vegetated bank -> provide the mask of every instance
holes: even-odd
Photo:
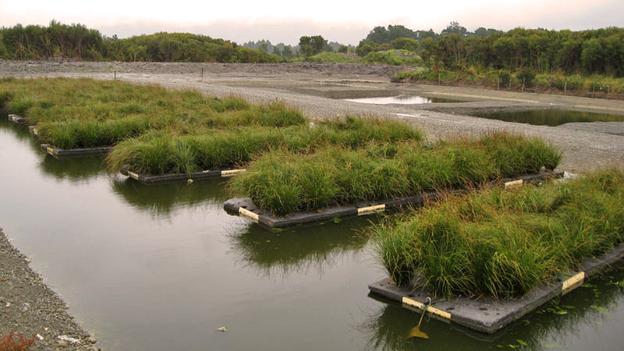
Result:
[[[393,82],[408,82],[446,85],[471,86],[502,90],[545,93],[555,93],[581,96],[620,99],[624,99],[624,78],[595,74],[591,75],[571,74],[560,72],[552,72],[538,73],[529,69],[523,69],[516,71],[512,71],[501,69],[488,69],[472,67],[465,69],[455,69],[423,68],[399,72],[390,77]]]
[[[299,155],[283,150],[278,150],[266,153],[252,162],[245,173],[233,178],[232,187],[234,193],[251,198],[254,204],[263,210],[282,215],[294,212],[316,210],[333,205],[352,204],[362,201],[385,200],[397,197],[415,195],[425,191],[474,187],[501,177],[510,177],[539,172],[543,168],[552,170],[558,165],[561,155],[555,148],[541,140],[503,133],[495,133],[476,139],[461,139],[449,141],[441,141],[430,146],[412,142],[392,143],[372,143],[358,150],[351,150],[339,147],[329,147],[308,155]]]
[[[414,30],[401,26],[376,27],[361,41],[356,50],[358,54],[363,57],[375,52],[396,48],[405,48],[421,56],[424,62],[421,68],[399,73],[393,76],[393,81],[406,81],[452,85],[470,85],[497,89],[562,93],[595,97],[624,98],[624,72],[622,63],[624,48],[624,28],[614,27],[580,31],[515,28],[506,32],[490,28],[481,28],[471,31],[456,22],[452,23],[439,33],[431,31]]]
[[[494,188],[464,196],[452,196],[435,206],[400,217],[374,229],[377,245],[377,254],[393,281],[399,286],[421,288],[443,297],[461,296],[468,297],[488,296],[499,298],[518,297],[539,286],[552,282],[561,275],[576,271],[584,260],[602,255],[624,241],[624,209],[621,205],[624,198],[624,172],[617,170],[604,170],[564,183],[552,183],[539,187],[525,187],[511,192]]]

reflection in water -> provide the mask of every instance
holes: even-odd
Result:
[[[433,338],[427,341],[406,341],[403,336],[417,323],[419,315],[387,302],[371,320],[370,311],[379,309],[379,302],[367,297],[366,285],[385,275],[371,253],[372,243],[361,231],[368,223],[366,219],[355,219],[336,224],[295,228],[274,233],[266,231],[236,217],[225,214],[221,206],[227,196],[221,180],[148,186],[137,183],[109,179],[97,158],[46,160],[23,127],[11,126],[4,120],[0,125],[0,164],[7,165],[0,173],[0,223],[20,250],[33,258],[32,264],[70,305],[71,311],[86,328],[94,332],[106,350],[300,350],[304,351],[335,350],[357,351],[374,348],[393,350],[493,350],[519,348],[520,342],[539,350],[551,347],[577,351],[604,349],[619,350],[624,340],[624,295],[620,289],[624,274],[604,278],[593,288],[582,288],[563,298],[560,305],[551,305],[492,337],[469,333],[464,329],[433,320],[428,321],[422,328]],[[226,324],[233,332],[224,334],[214,330]],[[266,279],[270,273],[281,274],[282,279]]]
[[[418,340],[406,338],[411,328],[417,324],[419,314],[406,309],[397,303],[371,295],[369,296],[385,304],[365,325],[363,329],[369,331],[369,348],[380,350],[414,350],[423,349],[450,350],[523,349],[534,350],[557,349],[566,350],[579,345],[575,343],[574,337],[578,337],[584,329],[595,329],[600,327],[610,314],[624,298],[624,267],[612,271],[565,296],[545,305],[512,325],[493,335],[488,335],[471,331],[465,328],[430,318],[421,327],[430,335],[430,340]]]
[[[255,225],[250,225],[241,233],[230,234],[233,248],[245,263],[270,276],[275,274],[285,276],[290,273],[308,273],[311,269],[322,273],[325,266],[334,264],[336,258],[344,255],[349,252],[356,252],[364,248],[369,239],[369,235],[364,229],[369,225],[368,221],[360,219],[350,219],[340,223],[297,227],[277,232],[273,232]]]
[[[40,143],[34,138],[33,138],[28,130],[28,127],[24,125],[17,125],[8,121],[7,114],[0,112],[0,129],[11,130],[18,140],[27,141],[30,147],[37,152],[40,152]]]
[[[39,167],[44,174],[53,176],[58,179],[66,179],[72,182],[81,182],[93,177],[106,174],[104,167],[104,158],[101,156],[97,156],[70,158],[59,159],[49,156],[45,156],[39,164]]]
[[[460,102],[460,101],[451,99],[432,97],[428,97],[408,95],[397,95],[399,96],[383,97],[370,97],[366,98],[344,99],[346,101],[370,104],[417,104],[440,103],[445,103]]]
[[[611,122],[624,121],[624,115],[614,115],[577,111],[570,111],[555,109],[548,109],[544,110],[514,111],[480,112],[472,113],[473,116],[510,122],[525,123],[535,125],[558,126],[566,123],[577,122],[595,122],[599,121],[606,122]]]
[[[198,181],[191,184],[184,182],[177,182],[148,185],[137,182],[130,179],[118,180],[113,180],[112,185],[113,191],[134,207],[141,210],[148,212],[155,216],[162,215],[167,215],[177,208],[185,207],[186,208],[203,205],[211,206],[221,210],[222,204],[227,198],[226,187],[226,181],[221,178]]]

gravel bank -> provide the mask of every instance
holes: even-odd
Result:
[[[36,337],[32,350],[98,350],[94,339],[76,323],[72,316],[68,314],[67,307],[60,297],[56,294],[43,283],[42,278],[29,267],[27,258],[13,247],[2,230],[0,228],[0,338],[12,332],[17,332],[27,337]]]

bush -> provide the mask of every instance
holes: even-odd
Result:
[[[375,51],[369,53],[363,58],[364,62],[371,63],[376,63],[392,65],[419,65],[423,63],[422,58],[414,52],[406,50],[386,50],[384,51]]]
[[[521,83],[523,87],[531,87],[535,78],[535,72],[532,70],[527,68],[523,68],[516,72],[516,77]]]
[[[361,63],[361,59],[357,56],[342,53],[338,53],[330,52],[325,51],[315,55],[307,57],[305,60],[310,62],[323,63]]]

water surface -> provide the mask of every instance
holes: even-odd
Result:
[[[346,101],[370,104],[417,104],[442,103],[457,102],[461,101],[449,99],[433,97],[429,97],[410,95],[396,95],[398,96],[382,97],[373,97],[359,98],[343,99]]]
[[[555,109],[547,109],[543,110],[515,111],[479,112],[471,114],[473,116],[510,122],[524,123],[536,125],[558,126],[566,123],[577,122],[624,122],[624,115],[605,114],[579,111],[570,111]]]
[[[403,309],[397,304],[369,297],[366,285],[386,275],[373,257],[372,244],[364,231],[368,220],[352,220],[273,233],[261,229],[222,211],[222,201],[228,197],[223,181],[215,181],[147,186],[111,177],[104,172],[101,158],[74,159],[61,161],[45,157],[24,130],[0,121],[0,163],[2,167],[0,183],[0,224],[15,245],[32,259],[33,268],[42,274],[46,282],[68,302],[70,310],[87,329],[94,332],[105,350],[494,350],[518,348],[525,343],[535,350],[620,350],[624,339],[624,274],[618,271],[564,297],[558,305],[551,305],[494,336],[479,335],[435,320],[427,320],[422,328],[432,337],[428,341],[404,339],[407,331],[417,323],[419,315]],[[226,334],[215,330],[227,325]]]

